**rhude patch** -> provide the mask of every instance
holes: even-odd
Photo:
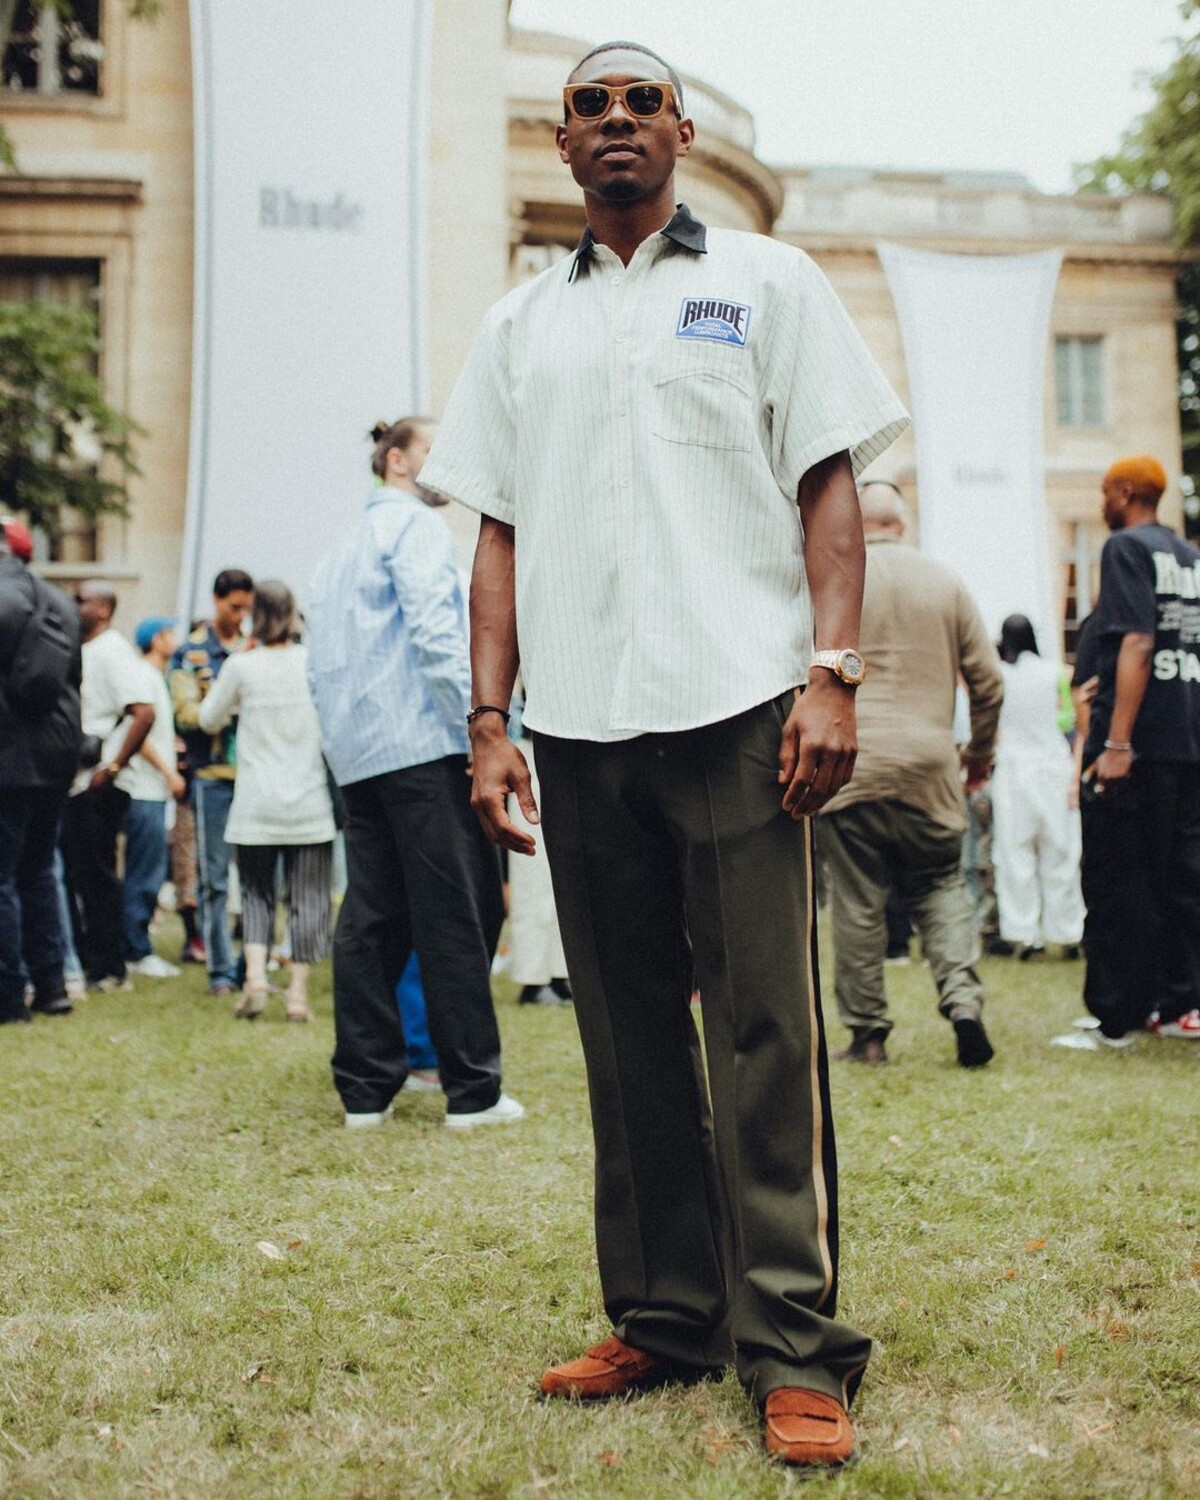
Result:
[[[746,345],[752,308],[748,305],[731,302],[718,298],[684,298],[676,331],[676,338],[713,341],[742,347]]]

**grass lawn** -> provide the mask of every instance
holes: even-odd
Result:
[[[518,1009],[511,985],[498,985],[508,1086],[530,1109],[520,1125],[461,1135],[442,1129],[439,1097],[403,1095],[385,1129],[346,1133],[329,1079],[330,1005],[327,968],[315,984],[316,1025],[284,1026],[279,1005],[251,1026],[205,996],[202,975],[137,984],[136,994],[90,999],[69,1018],[0,1029],[0,1495],[242,1497],[760,1497],[784,1495],[801,1481],[762,1458],[757,1418],[733,1378],[602,1408],[540,1407],[532,1397],[539,1370],[606,1334],[591,1249],[589,1132],[579,1047],[570,1010]],[[862,1461],[821,1485],[826,1496],[1195,1496],[1200,1493],[1200,1180],[1197,1168],[1200,1044],[1144,1038],[1127,1054],[1081,1055],[1045,1045],[1078,1011],[1079,965],[986,961],[995,1063],[981,1074],[959,1070],[924,967],[888,970],[896,1028],[889,1069],[834,1068],[842,1183],[842,1313],[878,1341],[857,1407]]]

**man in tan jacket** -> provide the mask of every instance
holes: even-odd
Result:
[[[992,758],[1003,691],[998,659],[977,609],[954,572],[903,543],[908,514],[899,491],[886,482],[865,482],[859,494],[868,549],[860,647],[871,668],[858,694],[859,752],[853,779],[825,808],[819,820],[819,840],[829,868],[838,1012],[853,1038],[839,1058],[878,1064],[887,1062],[886,1039],[891,1027],[884,993],[885,905],[894,889],[912,912],[937,989],[940,1010],[954,1026],[960,1065],[982,1067],[994,1054],[982,1021],[983,990],[974,967],[977,943],[960,861],[966,818],[964,793],[985,781]],[[961,763],[952,732],[956,687],[961,677],[969,696],[971,737]]]

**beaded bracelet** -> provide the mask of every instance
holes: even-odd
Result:
[[[1105,749],[1120,752],[1130,752],[1134,749],[1131,742],[1118,742],[1105,739],[1103,743]]]

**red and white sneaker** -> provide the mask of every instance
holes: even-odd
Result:
[[[1165,1037],[1200,1040],[1200,1009],[1194,1009],[1170,1022],[1159,1022],[1158,1035]]]
[[[1162,1034],[1162,1026],[1159,1012],[1155,1009],[1147,1018],[1144,1024],[1145,1031],[1156,1036]]]

